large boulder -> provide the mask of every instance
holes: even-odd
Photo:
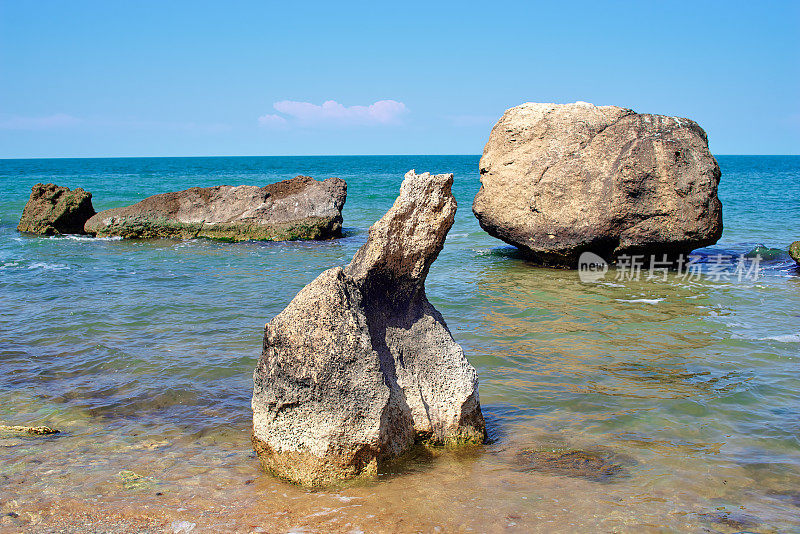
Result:
[[[262,187],[252,186],[220,186],[205,188],[197,187],[178,192],[165,193],[149,197],[133,205],[101,211],[85,223],[85,232],[99,236],[119,236],[127,238],[188,238],[203,237],[226,240],[273,240],[322,239],[341,236],[342,220],[341,211],[346,199],[346,183],[342,179],[334,178],[318,181],[306,176],[297,177]]]
[[[95,214],[91,200],[93,195],[79,187],[74,190],[53,184],[46,184],[38,183],[32,187],[31,195],[24,209],[17,229],[22,232],[28,232],[45,235],[68,234],[81,234],[87,220]]]
[[[718,164],[709,151],[706,132],[693,121],[683,118],[637,113],[629,109],[578,102],[567,105],[528,103],[509,109],[494,127],[480,161],[481,187],[474,200],[473,211],[483,228],[490,234],[518,247],[532,260],[545,265],[575,267],[581,252],[591,251],[609,260],[633,254],[676,256],[715,243],[722,234],[722,207],[716,193],[721,174]]]
[[[451,445],[484,442],[485,428],[479,403],[476,371],[467,361],[438,311],[427,301],[424,283],[430,267],[442,248],[456,212],[456,202],[451,192],[453,175],[417,175],[411,170],[405,177],[393,207],[370,228],[368,240],[348,266],[328,269],[299,292],[286,308],[266,325],[262,353],[254,374],[253,415],[253,443],[264,467],[278,476],[306,485],[322,485],[353,477],[374,475],[382,462],[402,454],[416,443]]]

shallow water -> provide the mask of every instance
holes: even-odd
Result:
[[[513,531],[643,531],[780,532],[800,530],[800,277],[787,255],[766,263],[756,280],[687,279],[672,273],[664,280],[616,280],[613,269],[602,283],[582,285],[576,272],[535,268],[481,231],[469,208],[478,186],[477,156],[387,157],[121,159],[0,161],[0,423],[52,426],[64,431],[53,437],[0,436],[0,513],[15,512],[0,527],[48,529],[81,514],[152,522],[153,528],[276,532]],[[416,455],[385,470],[378,481],[310,492],[261,474],[249,441],[251,382],[264,324],[323,269],[346,262],[366,239],[366,229],[392,205],[405,170],[455,172],[454,189],[460,208],[445,247],[427,279],[428,293],[479,374],[481,400],[492,443],[474,450]],[[40,238],[17,234],[15,227],[33,183],[50,182],[92,190],[96,210],[132,203],[151,194],[194,186],[262,184],[303,173],[316,177],[339,176],[348,181],[344,239],[310,243],[222,243],[210,241],[127,241],[70,237]],[[796,157],[721,157],[725,234],[717,246],[701,251],[704,258],[748,252],[756,243],[782,248],[800,237],[790,230],[800,211],[800,158]],[[606,457],[620,469],[602,480],[537,470],[520,463],[521,450],[586,450]]]

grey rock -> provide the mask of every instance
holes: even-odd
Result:
[[[99,212],[85,223],[85,231],[96,236],[120,236],[126,238],[175,238],[182,239],[198,237],[226,240],[275,240],[322,239],[341,236],[342,211],[346,198],[346,183],[338,178],[329,178],[320,182],[304,175],[262,187],[252,186],[220,186],[205,188],[194,188],[151,196],[133,205]]]
[[[301,290],[285,309],[266,325],[262,354],[254,374],[253,415],[253,444],[265,468],[281,477],[309,486],[328,484],[348,478],[375,475],[381,463],[405,453],[417,442],[449,446],[484,442],[485,427],[479,404],[476,372],[453,339],[441,315],[426,299],[424,282],[430,267],[442,248],[456,212],[456,203],[451,191],[452,175],[417,175],[411,170],[405,177],[399,195],[392,208],[370,228],[368,240],[348,266],[329,269]]]
[[[92,194],[80,188],[71,191],[68,187],[39,183],[32,187],[31,195],[24,209],[19,223],[17,227],[19,231],[45,235],[68,234],[81,234],[87,220],[96,213],[91,202]]]
[[[492,235],[518,247],[532,260],[545,265],[575,267],[581,252],[590,251],[608,260],[631,254],[677,255],[715,243],[722,234],[722,207],[716,193],[721,174],[718,164],[709,151],[706,133],[693,121],[683,118],[636,113],[629,109],[578,102],[567,105],[528,103],[509,109],[493,128],[480,162],[481,188],[474,200],[473,211],[483,228]]]

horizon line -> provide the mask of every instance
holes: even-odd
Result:
[[[209,158],[271,158],[304,157],[316,158],[331,157],[467,157],[480,157],[482,153],[466,154],[436,154],[430,153],[428,154],[291,154],[269,155],[193,155],[171,156],[60,156],[40,157],[0,157],[0,161],[47,160],[69,160],[92,159],[186,159]],[[800,153],[792,154],[772,154],[718,153],[712,153],[713,157],[726,156],[769,157],[785,157],[800,156]]]

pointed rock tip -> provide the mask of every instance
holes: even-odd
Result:
[[[347,268],[347,274],[361,285],[381,279],[380,286],[390,283],[400,286],[409,285],[418,288],[422,287],[429,268],[443,247],[446,236],[453,223],[457,205],[451,190],[453,173],[432,175],[427,172],[419,175],[412,169],[405,175],[399,195],[391,209],[369,229],[369,237],[366,244],[360,248]]]

